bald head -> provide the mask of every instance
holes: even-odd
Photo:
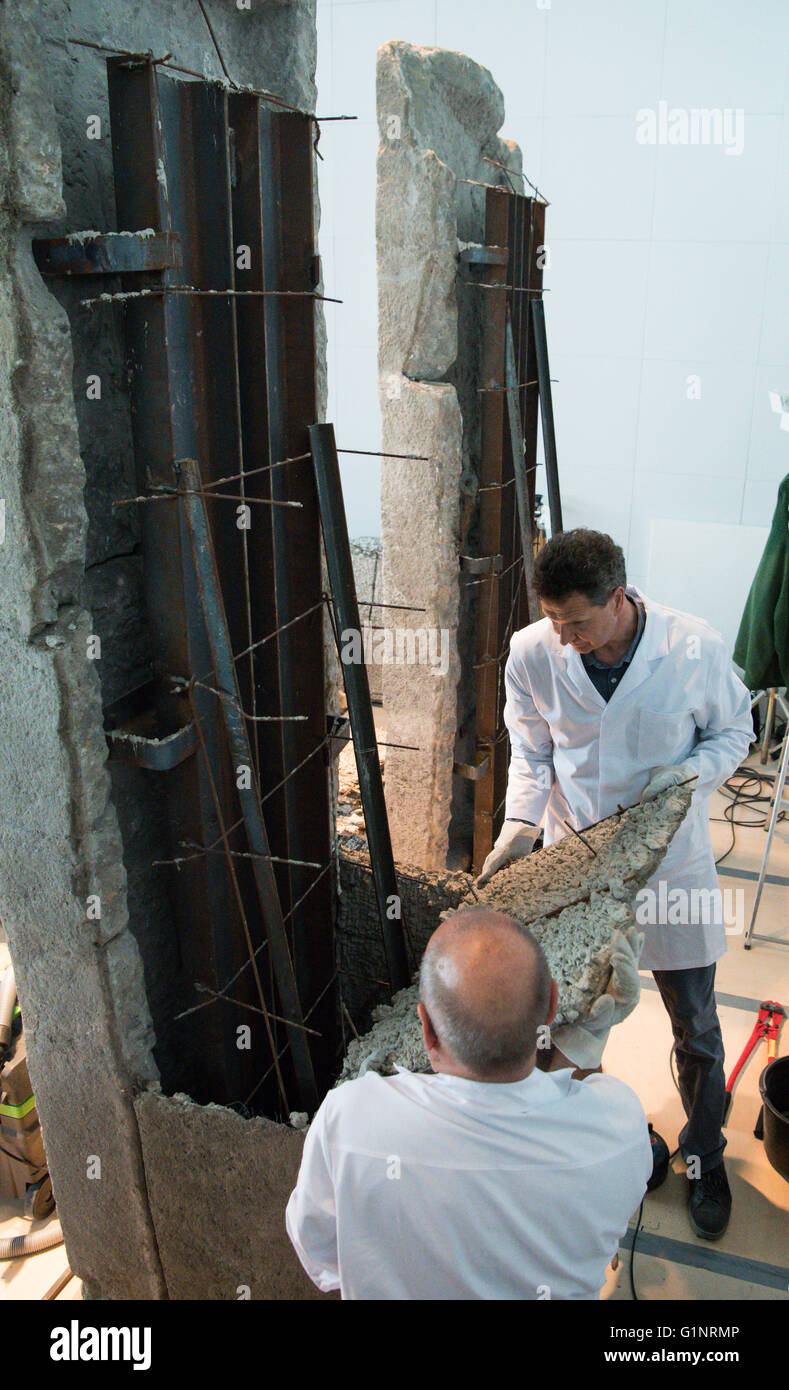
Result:
[[[457,1070],[484,1081],[527,1072],[535,1054],[538,1027],[547,1021],[552,999],[550,972],[543,951],[528,931],[512,918],[485,906],[464,909],[446,919],[430,938],[420,969],[420,998],[441,1048],[461,1065]]]

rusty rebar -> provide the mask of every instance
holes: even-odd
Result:
[[[257,966],[256,958],[235,866],[229,850],[228,838],[221,801],[218,792],[202,728],[202,723],[195,704],[193,694],[190,689],[189,700],[200,744],[218,823],[227,855],[228,868],[234,891],[260,1003],[270,1047],[274,1058],[274,1066],[282,1100],[289,1113],[290,1107],[279,1063],[279,1054],[276,1050],[276,1044],[268,1013],[261,979]]]

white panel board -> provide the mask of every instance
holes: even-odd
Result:
[[[746,599],[769,533],[770,528],[653,518],[650,529],[650,547],[646,593],[650,597],[669,606],[702,618],[722,634],[730,650],[734,644]]]

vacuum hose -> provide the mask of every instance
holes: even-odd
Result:
[[[7,1260],[42,1252],[63,1243],[63,1235],[60,1222],[56,1221],[37,1233],[32,1232],[0,1239],[0,1260]]]
[[[13,1259],[41,1252],[63,1243],[62,1230],[59,1221],[53,1221],[44,1230],[4,1238],[0,1238],[0,1260]],[[5,1053],[11,1038],[14,1008],[16,1004],[17,994],[13,968],[9,966],[4,973],[0,982],[0,1057]]]

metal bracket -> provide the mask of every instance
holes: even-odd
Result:
[[[484,266],[495,265],[507,265],[509,261],[509,248],[483,245],[472,245],[461,250],[458,255],[458,261],[464,264]]]
[[[39,270],[42,274],[51,276],[141,273],[175,268],[180,265],[180,240],[176,234],[150,231],[103,233],[81,232],[62,237],[33,240],[32,249]]]
[[[331,741],[329,747],[330,762],[335,762],[351,737],[351,730],[350,721],[347,716],[327,714],[326,719],[326,731]]]
[[[500,573],[503,568],[503,558],[501,554],[479,557],[460,555],[460,569],[472,574],[485,574]]]
[[[109,747],[109,759],[161,772],[170,770],[184,761],[195,752],[197,745],[197,734],[193,721],[162,739],[149,738],[128,730],[118,729],[107,732]]]
[[[490,760],[489,756],[485,756],[481,763],[474,765],[461,763],[456,761],[453,765],[453,773],[458,776],[471,781],[478,781],[489,771],[490,765]]]

